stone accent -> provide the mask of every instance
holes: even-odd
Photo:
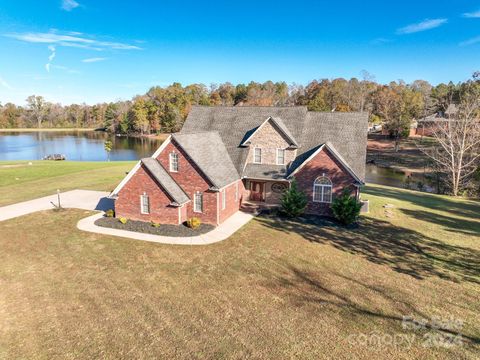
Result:
[[[354,178],[349,173],[344,170],[342,166],[328,150],[324,149],[316,155],[316,156],[303,166],[295,176],[299,187],[307,195],[308,203],[306,213],[315,214],[330,214],[331,212],[329,203],[323,203],[313,202],[313,187],[315,179],[322,176],[328,177],[332,182],[332,201],[337,196],[341,194],[345,188],[349,189],[353,192],[356,190],[354,186],[356,182]]]
[[[246,163],[253,163],[254,148],[259,146],[262,150],[262,164],[269,164],[276,165],[277,149],[286,149],[285,153],[285,165],[287,165],[295,159],[297,150],[295,149],[287,149],[289,147],[289,143],[282,133],[269,121],[263,125],[263,127],[256,132],[250,140],[249,150]]]

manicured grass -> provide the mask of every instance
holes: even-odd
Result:
[[[379,186],[368,186],[363,196],[371,201],[372,213],[363,217],[359,228],[345,229],[325,220],[316,223],[288,221],[265,217],[256,218],[226,241],[208,246],[171,246],[86,233],[76,230],[76,221],[92,213],[78,210],[38,213],[0,223],[0,358],[310,358],[366,358],[370,359],[475,358],[480,354],[480,234],[480,203]],[[402,328],[402,316],[412,316],[418,320],[435,318],[464,320],[462,329],[463,345],[451,347],[425,347],[429,334],[449,334],[444,330],[406,330]],[[398,346],[354,343],[362,335],[415,336],[412,348],[403,343]],[[383,206],[387,203],[394,205],[392,218],[386,218]]]
[[[57,189],[64,191],[75,189],[89,189],[109,191],[113,189],[133,166],[135,162],[101,162],[45,161],[32,161],[30,166],[28,161],[2,161],[0,164],[0,206],[27,200],[55,193]]]

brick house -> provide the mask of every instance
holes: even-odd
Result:
[[[170,136],[151,157],[140,160],[110,195],[115,201],[116,215],[131,219],[169,224],[180,224],[194,216],[209,224],[218,225],[247,204],[256,206],[280,204],[282,194],[294,177],[308,198],[307,214],[327,214],[333,198],[346,189],[359,196],[365,173],[368,115],[360,113],[310,112],[304,107],[216,107],[193,106],[181,131]]]

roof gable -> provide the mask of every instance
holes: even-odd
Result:
[[[280,132],[284,136],[291,146],[296,148],[298,147],[298,143],[280,118],[275,118],[270,116],[264,121],[263,121],[261,125],[247,132],[244,139],[241,143],[241,146],[248,146],[253,138],[266,124],[270,122],[276,130]]]
[[[186,194],[183,190],[157,160],[153,158],[145,158],[141,160],[142,163],[148,171],[161,186],[173,201],[172,205],[179,206],[186,203],[190,201],[189,197]]]
[[[184,150],[191,159],[199,168],[216,189],[222,188],[232,183],[240,178],[238,172],[233,164],[222,140],[217,132],[200,132],[196,133],[186,134],[179,133],[172,135],[172,139]]]

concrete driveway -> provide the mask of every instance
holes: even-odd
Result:
[[[87,210],[97,210],[104,211],[113,208],[113,200],[106,198],[110,194],[107,192],[84,190],[72,190],[60,194],[61,206],[65,208],[75,208]],[[6,220],[25,215],[34,212],[53,209],[54,207],[51,203],[58,204],[58,199],[57,194],[48,196],[28,201],[0,207],[0,221]]]

